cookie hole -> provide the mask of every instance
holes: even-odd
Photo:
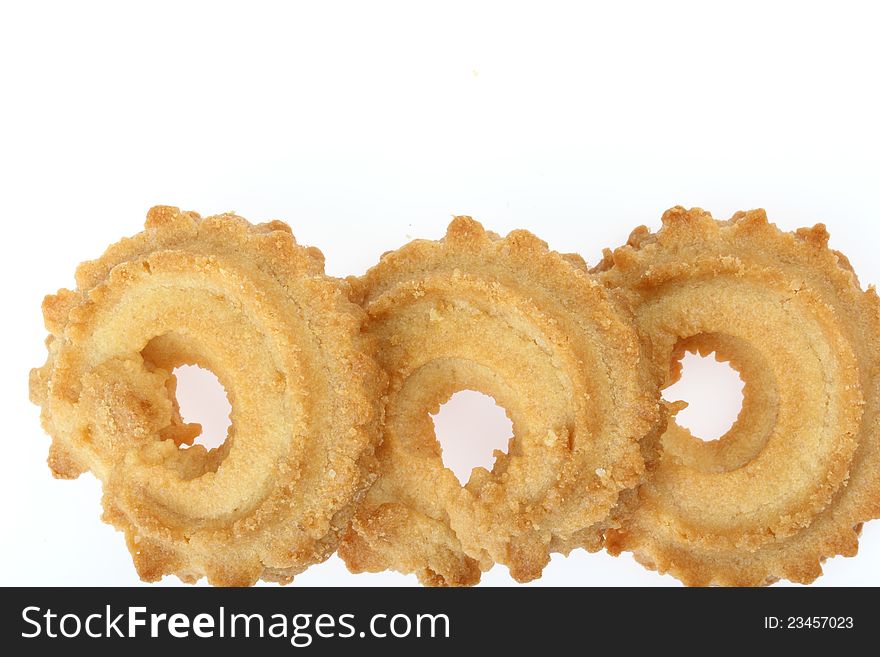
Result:
[[[199,423],[202,427],[201,433],[193,440],[192,445],[180,444],[182,450],[194,445],[201,445],[209,450],[219,448],[226,440],[231,422],[230,418],[231,408],[226,392],[216,375],[209,370],[190,365],[183,365],[172,370],[177,380],[176,396],[182,419],[188,423]]]
[[[674,384],[665,389],[663,398],[671,402],[682,400],[688,402],[688,407],[677,414],[676,420],[679,425],[687,429],[695,437],[705,442],[718,440],[728,432],[736,421],[742,408],[744,383],[738,372],[725,362],[717,362],[714,353],[704,357],[687,352],[681,362],[682,371],[681,378]]]
[[[463,485],[467,483],[474,468],[481,467],[491,471],[495,461],[495,450],[507,453],[510,438],[513,434],[512,423],[503,408],[499,407],[493,398],[475,391],[465,390],[454,394],[447,403],[443,404],[436,415],[432,415],[436,437],[441,447],[444,466],[451,470]]]

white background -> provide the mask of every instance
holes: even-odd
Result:
[[[3,3],[0,13],[0,208],[2,213],[3,365],[0,369],[2,416],[0,584],[137,584],[121,535],[99,521],[99,487],[89,474],[74,482],[54,481],[44,463],[49,442],[27,397],[27,370],[44,362],[41,298],[63,286],[72,286],[76,263],[99,255],[107,244],[139,230],[147,207],[163,202],[208,214],[232,209],[256,222],[277,217],[291,223],[300,242],[321,247],[331,275],[358,274],[412,237],[440,238],[452,213],[470,213],[497,232],[528,227],[561,251],[577,251],[594,263],[605,246],[620,245],[638,223],[657,228],[662,210],[674,205],[701,206],[724,218],[739,209],[762,207],[786,230],[823,221],[830,226],[833,247],[846,251],[865,284],[879,281],[880,149],[877,18],[867,4],[740,2],[733,3],[461,4],[207,3]],[[539,585],[673,585],[675,580],[642,570],[629,559],[579,553],[552,561]],[[867,525],[859,558],[831,560],[819,584],[880,585],[880,522]],[[392,573],[351,576],[336,558],[298,578],[300,584],[411,585],[416,579]],[[504,568],[484,575],[486,585],[511,584]]]

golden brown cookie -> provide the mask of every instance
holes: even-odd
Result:
[[[189,582],[206,575],[214,585],[248,585],[260,578],[285,582],[310,565],[328,558],[372,475],[383,385],[369,341],[361,335],[362,310],[348,300],[346,283],[324,276],[321,252],[297,245],[287,226],[281,222],[253,225],[231,214],[203,218],[168,206],[150,210],[144,232],[111,246],[101,258],[78,267],[76,288],[45,298],[44,311],[48,331],[48,362],[31,374],[31,397],[42,409],[42,423],[53,439],[48,463],[56,476],[69,479],[89,470],[104,483],[104,518],[124,532],[140,577],[151,582],[172,573]],[[212,370],[225,387],[232,407],[231,424],[226,442],[212,451],[191,443],[200,429],[181,420],[175,399],[174,367],[190,363]]]
[[[631,551],[640,562],[692,585],[763,585],[780,578],[809,583],[821,574],[821,563],[827,556],[856,554],[860,524],[880,515],[880,305],[873,288],[864,293],[846,258],[827,247],[828,235],[822,225],[788,234],[769,224],[763,211],[738,213],[730,221],[715,221],[706,211],[675,208],[664,214],[662,230],[653,235],[645,227],[635,230],[626,246],[609,253],[596,271],[605,284],[625,297],[647,348],[655,377],[666,387],[679,378],[678,362],[685,351],[716,354],[739,371],[745,383],[742,413],[728,433],[717,441],[703,442],[673,421],[660,441],[657,457],[633,513],[620,529],[609,529],[607,541],[610,552]]]
[[[543,242],[526,231],[515,231],[502,240],[468,217],[456,217],[441,241],[418,240],[383,256],[380,263],[352,284],[368,316],[366,330],[378,340],[380,363],[389,376],[379,478],[358,511],[340,547],[340,554],[354,572],[390,569],[416,574],[427,585],[468,585],[478,582],[481,572],[496,562],[509,566],[512,576],[521,582],[539,577],[552,551],[601,547],[603,531],[620,494],[640,482],[644,466],[639,442],[658,421],[659,391],[642,367],[636,333],[604,288],[589,274],[580,258],[551,252]],[[505,408],[515,431],[506,454],[497,451],[493,470],[475,468],[464,487],[444,464],[430,416],[457,391],[470,389],[489,395]]]

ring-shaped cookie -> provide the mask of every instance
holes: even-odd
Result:
[[[297,245],[287,226],[281,222],[253,225],[231,214],[204,218],[166,206],[151,209],[144,232],[111,246],[101,258],[78,267],[76,291],[62,290],[44,302],[49,354],[47,364],[31,373],[31,395],[41,407],[44,426],[53,439],[48,462],[57,477],[73,478],[88,469],[103,482],[105,519],[124,531],[139,575],[147,581],[172,573],[189,582],[206,575],[213,585],[248,585],[260,578],[285,582],[308,566],[328,558],[372,475],[382,381],[368,341],[360,333],[363,311],[348,300],[346,283],[324,276],[321,252]],[[174,367],[190,363],[213,370],[226,389],[232,408],[230,429],[224,445],[212,450],[191,443],[200,429],[181,420],[175,399]]]
[[[608,531],[607,546],[612,553],[630,550],[641,563],[694,585],[762,585],[780,578],[807,583],[821,574],[821,562],[829,556],[855,554],[861,523],[880,514],[880,305],[874,290],[863,292],[846,258],[828,248],[824,225],[787,234],[768,223],[763,211],[739,213],[727,222],[716,221],[704,211],[675,208],[664,215],[662,229],[654,235],[644,228],[635,230],[627,245],[610,254],[596,270],[606,285],[622,294],[632,310],[638,331],[647,345],[655,377],[666,386],[676,381],[683,352],[714,353],[740,371],[745,383],[743,408],[734,426],[716,442],[702,442],[673,421],[659,442],[651,470],[632,515],[620,527]]]
[[[381,262],[353,285],[368,315],[366,330],[377,339],[380,364],[389,376],[379,478],[357,513],[340,547],[340,554],[354,572],[391,569],[416,574],[427,585],[470,585],[495,561],[508,566],[513,577],[523,582],[539,577],[551,551],[601,547],[603,529],[621,493],[640,482],[644,465],[639,442],[657,420],[659,392],[641,366],[638,340],[631,326],[605,290],[589,275],[581,259],[548,251],[547,245],[526,231],[515,231],[502,240],[468,217],[456,217],[441,241],[418,240],[383,256]],[[506,454],[497,451],[493,469],[475,468],[464,487],[445,465],[430,416],[457,391],[471,389],[493,397],[507,411],[515,431]]]

